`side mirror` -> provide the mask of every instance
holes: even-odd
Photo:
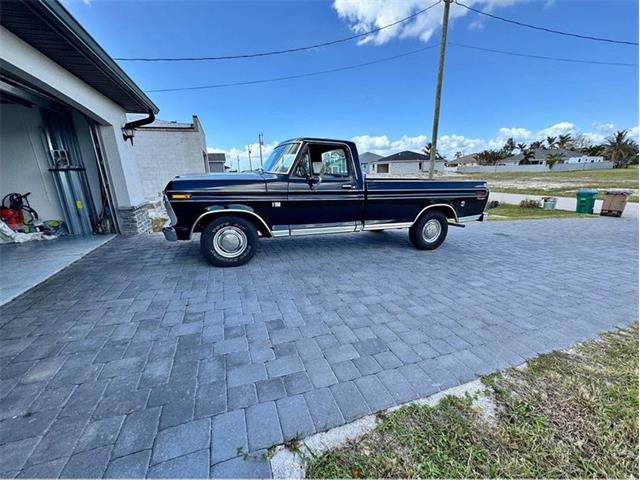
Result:
[[[312,163],[312,172],[314,176],[321,176],[325,171],[325,166],[323,162],[321,161],[315,161],[313,162]]]

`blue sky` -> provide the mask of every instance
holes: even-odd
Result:
[[[208,146],[234,154],[263,132],[267,144],[297,136],[320,136],[356,139],[361,148],[387,154],[404,148],[419,149],[430,136],[438,49],[431,50],[363,68],[302,79],[257,85],[193,91],[149,94],[160,108],[160,118],[187,122],[196,113],[205,127]],[[487,53],[450,46],[447,53],[440,128],[440,146],[448,156],[459,150],[467,153],[499,144],[508,135],[527,142],[547,133],[582,132],[599,141],[616,128],[633,128],[637,137],[638,113],[638,68],[552,62]],[[364,0],[220,2],[216,1],[68,1],[64,4],[113,57],[193,56],[235,54],[295,47],[349,36],[356,29],[369,29],[393,22],[431,4],[434,0],[368,1]],[[298,74],[361,63],[408,52],[439,41],[442,5],[361,45],[355,41],[305,52],[254,59],[192,63],[120,63],[143,90],[234,82]],[[482,47],[540,55],[615,62],[638,63],[638,48],[569,38],[521,28],[471,13],[454,3],[449,31],[449,41]],[[468,4],[510,18],[559,30],[632,41],[638,41],[638,1],[556,1],[466,0]]]

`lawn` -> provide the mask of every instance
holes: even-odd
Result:
[[[525,208],[518,205],[502,203],[496,208],[488,210],[489,221],[512,220],[544,219],[549,218],[570,218],[574,217],[589,218],[593,218],[593,215],[585,214],[579,214],[575,212],[563,210],[545,210],[541,208]]]
[[[638,475],[638,323],[626,329],[605,334],[597,340],[582,344],[567,352],[555,352],[539,356],[522,369],[511,369],[483,378],[486,389],[483,403],[469,396],[462,398],[447,396],[434,406],[412,405],[380,417],[376,428],[357,441],[313,459],[306,470],[307,478],[394,478],[425,477],[430,478],[563,477],[587,477],[630,478]]]
[[[580,188],[594,188],[599,190],[598,198],[603,199],[604,190],[614,188],[630,189],[633,193],[628,200],[638,202],[639,176],[638,166],[634,165],[624,169],[599,170],[581,171],[532,173],[516,172],[494,173],[458,174],[446,178],[463,178],[483,179],[487,181],[492,191],[514,193],[529,195],[554,196],[575,197],[576,190]]]

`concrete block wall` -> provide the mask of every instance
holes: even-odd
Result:
[[[174,128],[158,129],[150,127],[137,129],[133,140],[136,159],[144,197],[146,201],[156,202],[161,199],[161,193],[169,181],[177,175],[206,173],[206,142],[205,135],[197,122],[192,129],[187,128],[183,129]]]

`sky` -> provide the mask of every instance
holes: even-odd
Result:
[[[228,163],[235,167],[238,154],[241,168],[248,167],[246,144],[254,144],[252,158],[257,161],[257,136],[264,133],[265,155],[281,140],[302,136],[354,139],[361,152],[370,151],[385,155],[407,149],[419,151],[431,137],[438,54],[437,47],[384,62],[323,75],[251,85],[147,94],[160,108],[159,118],[184,122],[197,115],[204,126],[209,150],[227,152]],[[549,135],[582,133],[597,144],[617,129],[629,129],[634,137],[638,136],[638,67],[559,62],[512,56],[448,45],[446,53],[438,149],[450,159],[457,152],[468,154],[487,148],[499,148],[507,138],[527,142]],[[138,1],[64,0],[64,4],[113,58],[235,55],[299,47],[343,38],[395,22],[433,4],[435,0],[229,1]],[[202,62],[154,63],[118,61],[144,91],[249,81],[295,75],[377,61],[439,44],[443,3],[407,21],[364,38],[301,52],[250,59]],[[454,3],[451,7],[448,41],[460,44],[527,54],[604,62],[638,63],[638,47],[579,39],[524,28],[477,15]],[[581,34],[638,42],[638,1],[600,0],[459,0],[475,8],[534,25]]]

